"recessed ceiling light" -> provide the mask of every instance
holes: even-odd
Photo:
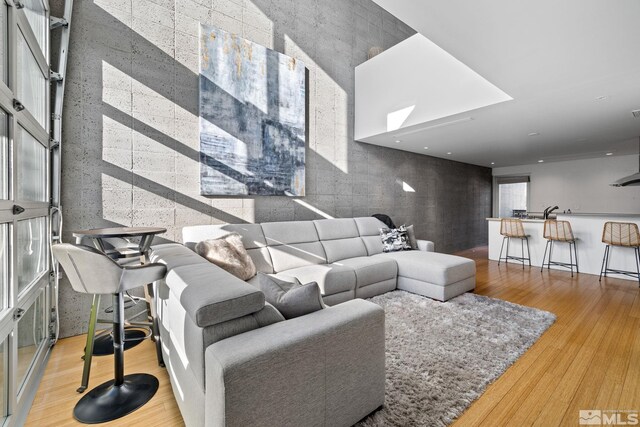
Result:
[[[539,162],[537,163],[542,163],[545,161],[541,159],[537,161]]]
[[[612,152],[608,152],[607,154],[606,152],[606,156],[610,156],[614,154]]]
[[[541,134],[537,132],[532,132],[527,135],[532,137],[534,136],[538,136]]]
[[[495,162],[491,162],[491,165],[495,165]]]
[[[595,100],[600,101],[608,99],[608,96],[604,95],[600,95],[602,96],[597,96],[595,99]]]
[[[429,149],[429,147],[424,147],[425,150]]]
[[[453,153],[451,152],[447,152],[447,155],[451,155]]]
[[[402,141],[400,140],[395,140],[396,143],[400,143]]]

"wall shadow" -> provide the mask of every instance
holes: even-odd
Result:
[[[486,241],[485,217],[491,214],[491,170],[436,158],[354,142],[353,138],[354,96],[354,67],[365,60],[369,46],[389,47],[413,34],[411,29],[399,23],[372,2],[361,0],[320,5],[314,0],[287,1],[253,0],[253,4],[272,22],[273,49],[291,55],[291,40],[313,63],[307,64],[306,131],[306,197],[298,198],[275,196],[201,197],[198,182],[189,180],[199,175],[200,146],[184,136],[198,127],[199,103],[199,75],[175,58],[185,53],[150,41],[150,37],[132,29],[132,21],[148,19],[151,30],[157,17],[132,16],[132,12],[109,13],[92,1],[75,2],[63,131],[63,205],[66,209],[64,239],[70,242],[72,229],[122,225],[155,225],[169,228],[165,240],[179,240],[181,227],[188,224],[257,222],[363,216],[379,213],[389,214],[397,224],[415,224],[418,237],[435,241],[438,251],[449,252],[473,247]],[[66,336],[83,332],[87,318],[74,307],[89,305],[65,291],[61,297]],[[159,96],[147,99],[145,105],[136,105],[140,85]],[[408,182],[416,193],[406,193],[396,181]],[[223,173],[240,178],[241,172],[227,167]],[[105,77],[105,64],[118,72]],[[201,160],[220,168],[215,159],[205,157]],[[242,112],[254,108],[249,105],[238,106]],[[227,132],[240,135],[237,129],[226,127]],[[138,143],[138,138],[148,140],[148,147]],[[167,102],[169,114],[160,113]],[[175,16],[182,13],[176,3]],[[215,116],[209,120],[221,125]]]

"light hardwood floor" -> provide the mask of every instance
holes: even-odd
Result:
[[[522,268],[514,264],[497,266],[497,262],[488,261],[486,247],[459,253],[476,260],[478,268],[476,293],[550,311],[557,315],[556,323],[456,421],[455,426],[535,426],[578,425],[578,409],[625,410],[640,411],[640,291],[635,281],[608,279],[599,284],[597,276],[584,274],[571,278],[569,272],[551,270],[540,273],[539,268]],[[80,396],[76,391],[83,367],[80,359],[85,337],[63,339],[55,346],[27,422],[29,426],[55,426],[78,425],[71,417],[72,408]],[[160,379],[160,389],[151,402],[135,413],[109,425],[181,426],[182,422],[171,392],[166,372],[157,366],[153,344],[146,342],[125,353],[125,372],[150,372]],[[90,387],[112,378],[112,357],[95,358]]]

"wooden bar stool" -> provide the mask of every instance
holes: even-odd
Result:
[[[521,262],[524,270],[525,261],[528,261],[530,267],[531,265],[529,244],[528,237],[525,233],[521,219],[503,218],[501,222],[500,234],[503,236],[503,240],[499,257],[498,266],[503,259],[508,263],[508,259],[512,259]],[[519,257],[509,255],[509,243],[512,238],[520,239],[521,243],[521,256]],[[502,254],[505,243],[506,240],[507,245],[505,257],[502,258]],[[527,256],[524,255],[524,244],[525,240],[527,245]]]
[[[577,273],[579,273],[578,266],[578,262],[576,246],[576,240],[573,234],[570,222],[566,221],[550,220],[545,220],[544,227],[543,236],[547,241],[541,267],[541,273],[545,265],[545,261],[548,249],[549,255],[549,259],[546,265],[549,270],[550,265],[556,265],[571,269],[571,277],[573,277],[573,267],[575,267]],[[570,263],[552,261],[553,242],[561,242],[569,244]],[[574,254],[575,256],[575,264],[574,261]]]
[[[606,278],[608,273],[621,274],[637,278],[640,286],[640,232],[637,224],[633,223],[611,222],[606,222],[603,229],[602,242],[606,244],[599,281],[601,281],[603,274]],[[636,272],[613,269],[609,269],[610,246],[614,246],[631,248],[635,250]]]

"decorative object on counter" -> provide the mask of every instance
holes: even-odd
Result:
[[[602,242],[606,244],[599,280],[601,281],[603,274],[606,278],[608,273],[620,274],[637,278],[640,286],[640,232],[637,224],[633,223],[613,222],[606,222],[603,229]],[[634,249],[635,254],[637,272],[614,269],[609,268],[610,246],[624,247]]]
[[[501,221],[500,233],[503,237],[503,240],[498,261],[498,265],[500,265],[501,260],[505,259],[505,264],[510,259],[521,262],[524,270],[526,260],[531,267],[531,264],[528,235],[525,234],[521,219],[502,218]],[[521,243],[521,250],[522,252],[520,257],[509,255],[509,245],[512,238],[520,239]],[[506,240],[506,253],[504,258],[502,258],[502,254],[504,246]],[[524,244],[525,240],[527,244],[527,256],[524,255]]]
[[[512,212],[512,217],[517,218],[527,218],[527,210],[525,209],[514,209]]]
[[[579,273],[578,266],[578,262],[576,246],[576,240],[573,234],[570,222],[568,221],[554,220],[546,220],[544,224],[543,236],[547,241],[541,267],[541,273],[545,266],[549,269],[551,265],[562,266],[571,270],[571,277],[573,277],[573,268],[575,267],[577,273]],[[552,261],[553,246],[554,242],[561,242],[569,244],[569,250],[570,262],[568,263]],[[547,250],[549,254],[548,262],[545,265],[545,261],[547,254]],[[574,255],[575,257],[575,264],[574,261]]]

